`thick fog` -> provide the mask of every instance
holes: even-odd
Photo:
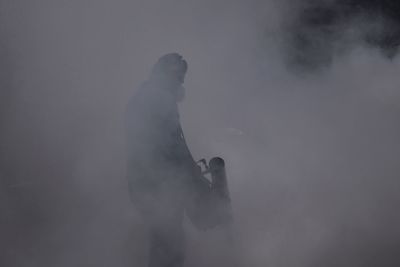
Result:
[[[145,80],[158,57],[169,52],[180,52],[190,65],[185,81],[186,99],[180,106],[181,120],[187,141],[195,158],[222,156],[226,162],[235,220],[236,250],[242,266],[352,266],[398,266],[400,262],[398,251],[400,245],[399,182],[400,129],[398,117],[400,113],[400,59],[394,55],[390,60],[379,48],[364,43],[361,32],[379,29],[379,20],[371,22],[362,16],[339,26],[341,35],[334,35],[329,51],[311,50],[310,55],[329,52],[330,62],[316,69],[293,67],[290,58],[295,48],[288,37],[304,2],[300,1],[219,1],[37,0],[0,0],[0,98],[0,178],[0,266],[10,267],[19,266],[145,266],[147,259],[147,232],[143,220],[129,201],[126,177],[126,152],[123,128],[123,111],[135,89]],[[217,230],[199,232],[187,223],[187,249],[186,266],[228,266],[229,258]],[[311,32],[317,39],[326,37],[317,30]]]

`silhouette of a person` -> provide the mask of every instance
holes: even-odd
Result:
[[[182,226],[184,210],[193,185],[193,180],[199,175],[200,171],[190,152],[183,135],[179,115],[177,103],[183,100],[185,91],[183,85],[188,63],[178,53],[171,53],[163,56],[156,62],[147,81],[143,83],[128,104],[125,118],[128,152],[128,168],[127,172],[131,199],[135,207],[139,210],[149,227],[150,239],[149,267],[182,267],[184,260],[184,235]]]

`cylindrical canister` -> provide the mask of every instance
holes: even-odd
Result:
[[[230,196],[228,186],[227,178],[225,168],[225,163],[223,159],[219,157],[215,157],[210,160],[209,164],[209,168],[211,175],[211,189],[216,198],[216,212],[219,218],[220,224],[226,224],[231,222],[233,218],[232,213]]]

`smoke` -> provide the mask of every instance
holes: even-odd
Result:
[[[287,57],[294,49],[287,26],[295,20],[305,3],[301,1],[149,1],[47,1],[4,0],[0,2],[1,66],[1,183],[0,266],[143,266],[147,260],[147,237],[144,223],[129,201],[125,171],[125,147],[122,125],[123,110],[136,87],[147,77],[152,65],[160,55],[173,51],[183,54],[190,66],[186,80],[187,96],[179,108],[186,138],[196,158],[222,156],[226,162],[235,217],[238,253],[244,266],[398,266],[400,259],[396,252],[400,238],[398,165],[399,147],[399,59],[395,56],[390,60],[376,47],[368,45],[362,37],[345,38],[329,35],[336,48],[322,52],[330,59],[323,71],[293,73]],[[187,224],[187,266],[216,266],[224,263],[223,244],[216,231],[198,233]],[[362,20],[354,20],[352,28],[362,29],[371,27]],[[326,36],[318,28],[311,35],[321,41]],[[348,25],[348,20],[339,20],[338,25]]]

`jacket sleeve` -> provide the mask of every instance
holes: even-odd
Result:
[[[168,142],[166,143],[168,147],[165,151],[165,158],[182,170],[191,172],[195,170],[192,169],[197,166],[186,142],[184,136],[179,118],[179,115],[177,109],[172,111],[172,113],[168,119],[169,126],[165,127],[170,130],[167,131],[167,135]]]

